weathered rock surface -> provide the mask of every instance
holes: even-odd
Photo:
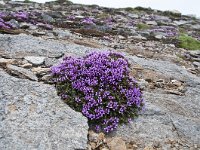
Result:
[[[37,56],[41,56],[53,58],[58,58],[62,57],[65,53],[73,53],[79,55],[77,56],[81,56],[87,51],[91,50],[95,50],[97,49],[88,48],[67,42],[62,41],[50,40],[43,40],[45,39],[39,37],[35,37],[28,35],[23,34],[17,35],[4,35],[0,34],[0,45],[1,49],[0,50],[0,54],[4,56],[4,57],[13,58],[23,58],[27,56]]]
[[[6,73],[2,70],[0,70],[0,136],[0,149],[8,150],[21,149],[25,150],[32,149],[42,149],[40,150],[49,149],[62,150],[87,149],[87,138],[88,130],[87,119],[83,117],[81,113],[76,112],[70,108],[57,96],[55,88],[52,86],[43,84],[38,82],[34,82],[24,79],[19,79],[11,76]]]
[[[155,60],[149,59],[139,58],[135,56],[133,56],[127,55],[127,57],[134,65],[135,63],[140,65],[147,69],[151,69],[156,71],[157,72],[161,73],[171,78],[186,82],[189,86],[193,86],[200,85],[200,78],[195,75],[192,74],[188,72],[187,71],[184,67],[179,66],[171,62],[167,61]]]
[[[2,76],[1,81],[3,86],[2,93],[8,93],[1,97],[10,97],[10,95],[17,98],[10,98],[14,100],[7,104],[4,100],[2,106],[6,107],[6,112],[4,115],[2,124],[12,124],[13,120],[16,124],[24,123],[16,127],[11,126],[12,132],[16,134],[9,135],[10,132],[1,125],[4,137],[1,144],[12,148],[12,143],[22,142],[23,143],[21,148],[30,148],[40,146],[45,149],[51,147],[56,140],[61,145],[60,150],[66,145],[73,149],[75,145],[86,147],[87,135],[87,128],[86,119],[80,114],[76,117],[73,116],[76,113],[72,110],[57,97],[54,88],[37,82],[31,82],[27,80],[17,79],[1,72]],[[136,64],[146,69],[150,69],[164,75],[168,78],[186,83],[187,86],[185,95],[179,96],[172,94],[165,94],[156,89],[151,91],[145,91],[144,94],[146,101],[146,112],[136,120],[129,125],[120,127],[113,135],[117,137],[121,137],[129,142],[134,141],[141,144],[137,148],[143,148],[150,145],[153,146],[157,142],[162,147],[169,149],[171,148],[169,142],[181,143],[183,148],[194,147],[195,144],[200,144],[199,134],[200,122],[199,118],[200,114],[200,102],[199,104],[200,95],[199,91],[200,85],[200,78],[188,72],[185,68],[168,61],[157,60],[141,58],[124,53],[129,60],[131,64]],[[62,55],[69,56],[73,55],[78,56],[82,56],[93,50],[101,50],[99,49],[93,49],[71,43],[53,40],[46,40],[39,37],[35,37],[28,35],[20,34],[22,35],[0,35],[1,55],[13,58],[19,58],[18,55],[22,59],[26,56],[30,56],[30,52],[34,56],[45,57],[51,61],[52,58],[53,62],[46,66],[48,67],[59,61],[58,56],[61,57]],[[23,101],[23,100],[18,103],[18,99],[30,93],[35,93],[36,97],[32,94]],[[23,140],[24,136],[27,139],[33,139],[31,146],[27,145]],[[41,68],[41,67],[29,69],[34,72]],[[32,135],[27,138],[25,132],[30,133]],[[73,113],[72,119],[67,114]],[[17,90],[22,92],[16,92],[15,87],[20,90]],[[15,92],[13,94],[9,94],[9,91]],[[60,112],[54,113],[50,111],[59,111]],[[72,142],[71,146],[67,141]],[[73,124],[69,124],[71,119]],[[38,129],[43,132],[38,133]],[[23,138],[21,139],[17,136],[19,135]],[[50,141],[46,146],[46,141]],[[38,122],[38,120],[42,120],[43,122]],[[48,137],[51,132],[52,136]],[[10,113],[11,109],[14,113]],[[84,128],[81,127],[83,123]],[[17,130],[21,128],[24,130]],[[23,56],[17,54],[23,54]],[[38,136],[35,134],[41,134]],[[8,138],[10,135],[12,138]],[[55,125],[57,121],[57,126]]]
[[[176,65],[170,62],[153,60],[140,58],[133,56],[129,56],[130,60],[142,66],[147,69],[152,69],[165,75],[171,78],[181,80],[185,82],[189,85],[186,92],[184,96],[180,96],[169,94],[164,94],[157,91],[144,92],[144,96],[146,101],[146,110],[144,114],[127,126],[122,126],[116,131],[115,136],[119,136],[125,138],[129,141],[136,141],[143,144],[145,146],[153,145],[156,142],[158,142],[167,149],[169,149],[169,141],[181,142],[183,147],[180,147],[186,149],[195,145],[200,146],[200,100],[200,78],[192,74],[187,72],[185,68]]]
[[[61,3],[61,1],[49,2],[44,4],[7,1],[0,0],[0,7],[2,7],[2,13],[0,18],[3,22],[0,33],[7,33],[5,34],[0,34],[0,68],[4,69],[0,71],[0,149],[67,149],[86,149],[87,145],[87,119],[83,117],[80,113],[75,112],[71,109],[57,96],[54,87],[40,82],[51,83],[49,72],[51,66],[60,62],[64,56],[68,56],[77,57],[82,56],[91,51],[98,51],[114,49],[118,52],[123,52],[130,62],[135,67],[130,70],[132,74],[139,82],[142,87],[146,103],[146,111],[130,124],[119,127],[118,130],[109,136],[99,133],[89,134],[88,148],[107,150],[111,149],[113,144],[114,149],[143,149],[147,150],[152,149],[187,149],[199,149],[200,147],[200,74],[199,66],[200,58],[200,50],[189,51],[178,47],[176,39],[181,32],[185,33],[200,41],[199,23],[200,19],[182,15],[178,12],[163,12],[155,10],[142,8],[138,9],[117,9],[105,8],[98,6],[87,6],[76,4],[66,1]],[[16,17],[3,17],[4,13],[13,14],[23,11],[24,15],[29,14],[28,19],[22,20]],[[13,24],[13,28],[6,30],[3,29],[7,22]],[[110,140],[114,142],[109,144]],[[87,22],[83,22],[86,18]]]

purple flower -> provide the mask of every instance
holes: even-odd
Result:
[[[100,125],[96,125],[95,128],[96,131],[99,132],[100,132],[101,128]]]
[[[0,21],[0,30],[1,28],[6,29],[10,29],[10,27],[3,22]]]
[[[18,13],[13,13],[13,15],[16,19],[23,20],[27,20],[29,16],[27,12],[16,12]]]
[[[90,24],[94,25],[95,23],[94,24],[94,19],[92,18],[87,17],[87,18],[82,19],[81,23],[84,24],[89,24],[92,25]]]
[[[75,16],[71,15],[71,16],[66,17],[70,20],[75,20]]]
[[[53,26],[48,24],[41,23],[37,23],[37,26],[39,26],[43,28],[48,30],[52,30],[53,28]]]
[[[63,99],[67,98],[67,103],[76,110],[81,111],[83,115],[87,117],[90,124],[95,125],[97,129],[102,129],[105,133],[110,132],[117,128],[118,124],[127,122],[128,118],[135,117],[143,108],[143,103],[142,94],[136,83],[135,79],[129,76],[129,65],[127,60],[122,55],[118,53],[108,52],[102,52],[100,53],[94,52],[89,54],[82,58],[76,58],[68,57],[64,58],[62,62],[58,65],[51,68],[52,76],[53,76],[52,81],[54,81],[57,89]]]
[[[7,16],[6,13],[2,12],[0,12],[0,18],[3,18]]]
[[[174,37],[178,35],[178,29],[176,27],[170,26],[160,26],[158,27],[154,27],[156,28],[149,30],[152,32],[162,32],[166,34],[166,37]]]
[[[131,123],[132,122],[132,118],[128,118],[128,122]]]
[[[121,114],[125,113],[123,112],[126,111],[126,106],[125,105],[121,105],[119,111],[120,115]]]

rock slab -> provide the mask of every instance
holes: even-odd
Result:
[[[6,73],[0,69],[0,149],[5,150],[16,150],[20,149],[27,150],[33,149],[44,150],[48,149],[57,150],[57,149],[62,150],[87,149],[87,138],[88,130],[87,119],[83,117],[81,113],[76,112],[69,107],[57,96],[55,88],[53,86],[27,80],[28,79],[19,79],[11,76]]]

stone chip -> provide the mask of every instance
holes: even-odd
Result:
[[[44,63],[45,57],[41,57],[31,56],[27,56],[23,58],[34,65],[42,65]]]

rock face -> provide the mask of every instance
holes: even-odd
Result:
[[[4,149],[8,150],[15,149],[54,149],[58,149],[62,150],[67,149],[71,150],[78,149],[86,149],[87,145],[87,136],[88,130],[87,119],[80,114],[81,113],[76,112],[70,108],[57,96],[56,91],[52,86],[30,81],[25,79],[18,79],[7,74],[4,71],[0,70],[0,86],[1,84],[0,93],[0,149]]]
[[[1,118],[0,128],[1,126],[1,138],[0,149],[12,149],[17,145],[19,149],[79,149],[85,149],[87,146],[87,132],[88,127],[86,118],[70,109],[56,94],[55,90],[52,86],[37,82],[33,82],[25,79],[18,79],[9,75],[2,70],[1,71],[0,85],[2,86],[0,94]],[[153,77],[158,73],[173,81],[177,81],[180,87],[182,82],[186,85],[186,92],[182,96],[171,94],[163,93],[162,89],[156,89],[148,91],[145,89],[149,86],[148,82],[144,88],[144,95],[146,102],[146,111],[139,118],[128,125],[119,127],[117,131],[112,134],[113,139],[120,137],[128,142],[134,141],[137,144],[133,146],[141,149],[148,146],[155,146],[170,149],[172,144],[178,145],[176,149],[183,148],[194,147],[199,145],[200,112],[200,94],[199,90],[200,86],[200,78],[189,72],[183,67],[177,65],[172,62],[168,61],[140,58],[124,52],[124,54],[131,64],[136,64],[144,70],[154,70]],[[93,50],[100,51],[100,49],[92,49],[87,47],[65,42],[53,40],[46,40],[39,37],[35,37],[28,35],[21,34],[19,35],[0,35],[1,55],[5,58],[1,58],[3,68],[9,73],[9,66],[15,66],[11,64],[16,62],[16,60],[21,61],[14,71],[27,70],[19,66],[24,62],[27,63],[25,57],[33,54],[37,57],[45,57],[47,61],[53,60],[59,61],[58,55],[60,58],[63,54],[66,56],[82,56]],[[39,64],[39,67],[30,69],[29,72],[38,74],[37,70],[47,70],[50,65],[45,63]],[[15,74],[19,78],[25,78],[20,74]],[[164,79],[159,79],[158,82],[164,82]],[[13,59],[5,59],[7,57]],[[140,146],[136,145],[140,142]],[[123,148],[125,149],[124,143]]]
[[[186,149],[192,146],[196,145],[200,145],[200,118],[199,120],[200,112],[200,79],[192,74],[187,72],[184,68],[178,66],[172,63],[168,62],[139,58],[134,56],[130,56],[130,60],[131,60],[147,69],[153,69],[163,74],[167,77],[184,81],[188,86],[184,96],[180,96],[169,94],[160,93],[158,90],[156,93],[150,91],[148,92],[144,92],[144,96],[146,101],[146,110],[144,114],[127,126],[122,126],[116,131],[115,136],[119,136],[125,138],[129,141],[137,141],[138,143],[142,143],[146,146],[153,145],[154,147],[155,142],[165,146],[162,148],[170,149],[169,143],[173,141],[176,143],[181,142],[183,146],[182,148]],[[175,148],[180,148],[179,146]]]
[[[79,46],[75,44],[72,44],[68,42],[61,42],[53,40],[45,40],[41,38],[38,38],[31,36],[23,34],[17,35],[4,35],[0,34],[0,44],[1,50],[0,48],[0,53],[6,57],[15,58],[21,58],[32,55],[33,56],[41,56],[53,58],[57,58],[62,57],[65,53],[70,52],[77,54],[80,56],[84,54],[86,50],[87,51],[91,49],[92,48],[86,48],[83,46]]]
[[[98,148],[103,150],[114,149],[137,149],[141,150],[158,149],[186,149],[200,149],[200,63],[200,50],[190,51],[182,48],[178,48],[177,39],[181,32],[186,33],[197,40],[200,40],[200,19],[182,15],[178,12],[163,12],[155,10],[142,8],[133,9],[129,8],[123,9],[119,9],[103,8],[99,6],[88,6],[58,1],[44,3],[46,4],[5,1],[0,0],[0,8],[2,8],[2,12],[0,12],[0,149],[4,150],[27,149],[35,149],[44,150],[49,149],[70,150],[87,149],[87,142],[89,143],[88,148],[94,149]],[[50,77],[50,67],[61,61],[63,57],[69,56],[76,57],[84,56],[87,53],[93,51],[101,51],[105,49],[117,52],[122,52],[129,61],[131,66],[130,73],[141,84],[146,104],[146,109],[138,119],[134,120],[128,125],[120,126],[117,131],[107,135],[100,133],[88,134],[88,130],[87,119],[80,113],[76,112],[70,108],[59,98],[53,85],[48,85]]]

